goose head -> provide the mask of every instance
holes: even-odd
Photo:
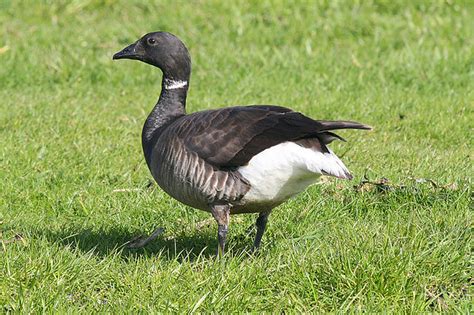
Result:
[[[165,32],[153,32],[145,35],[134,43],[130,45],[113,55],[113,59],[127,59],[138,60],[157,67],[161,69],[166,79],[173,80],[180,80],[187,81],[190,75],[191,67],[191,62],[188,50],[180,39],[172,34]]]

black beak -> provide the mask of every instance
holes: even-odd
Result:
[[[113,55],[113,59],[139,59],[139,56],[136,51],[136,46],[137,42],[126,47],[122,50]]]

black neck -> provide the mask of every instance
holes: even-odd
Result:
[[[187,94],[189,83],[189,77],[184,80],[172,80],[164,76],[163,76],[161,93],[158,101],[146,120],[142,132],[142,145],[147,163],[149,162],[151,151],[159,136],[169,124],[178,118],[186,114],[185,107]],[[178,86],[182,85],[182,87],[175,87]]]

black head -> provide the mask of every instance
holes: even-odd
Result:
[[[162,70],[166,78],[177,80],[186,80],[189,78],[191,67],[190,57],[187,49],[180,39],[170,33],[164,32],[153,32],[145,35],[134,43],[126,47],[118,53],[114,54],[113,59],[128,59],[139,60],[157,67]]]

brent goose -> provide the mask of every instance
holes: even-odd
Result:
[[[166,32],[154,32],[146,35],[114,55],[112,59],[130,59],[139,60],[161,69],[163,73],[161,94],[158,101],[146,120],[142,132],[142,146],[147,164],[155,180],[162,189],[177,200],[192,207],[211,212],[218,225],[218,253],[223,254],[228,228],[230,214],[243,213],[259,213],[256,223],[257,230],[253,249],[258,249],[271,210],[317,181],[322,174],[344,179],[352,179],[351,174],[342,162],[326,145],[335,140],[343,138],[330,131],[340,129],[372,129],[366,125],[350,121],[332,121],[314,120],[288,108],[270,105],[238,106],[186,114],[185,106],[191,70],[191,62],[187,47],[175,36]],[[151,236],[131,246],[143,246],[160,234],[155,232]]]

